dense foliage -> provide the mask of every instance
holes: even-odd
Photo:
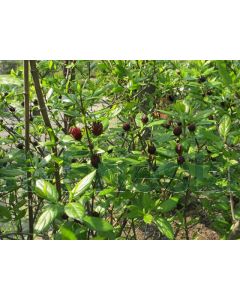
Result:
[[[238,239],[240,211],[239,161],[240,137],[239,131],[240,65],[239,61],[45,61],[31,62],[28,73],[28,63],[11,72],[9,81],[0,84],[0,239],[137,239],[140,231],[144,239],[176,239],[180,236],[185,239],[194,238],[188,231],[197,224],[202,224],[217,233],[218,237],[224,239]],[[29,83],[30,108],[26,107]],[[30,125],[29,135],[24,129]],[[29,82],[26,76],[29,72]]]

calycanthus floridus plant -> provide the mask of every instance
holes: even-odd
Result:
[[[235,61],[89,61],[68,60],[64,61],[25,61],[4,80],[0,78],[0,239],[58,239],[62,240],[103,239],[239,239],[240,200],[239,169],[240,137],[239,127],[240,107],[240,63]]]

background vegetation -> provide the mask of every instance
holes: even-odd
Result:
[[[0,62],[2,73],[10,71],[10,75],[0,78],[0,232],[0,239],[192,239],[196,238],[221,239],[239,239],[240,204],[239,199],[239,96],[239,61],[79,61],[75,60],[51,61]]]

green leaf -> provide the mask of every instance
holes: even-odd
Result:
[[[169,239],[174,239],[174,235],[173,230],[170,223],[165,219],[160,217],[158,217],[155,221],[158,228],[160,232],[164,235]]]
[[[61,235],[62,240],[77,240],[77,237],[75,233],[73,232],[71,227],[67,225],[62,225],[59,230],[59,231]]]
[[[79,203],[70,203],[66,205],[64,209],[65,212],[68,216],[69,217],[77,220],[82,221],[83,218],[85,213],[84,207]]]
[[[25,172],[19,169],[7,169],[2,168],[1,170],[0,168],[0,177],[14,177],[18,176],[26,174],[25,173]]]
[[[161,203],[159,207],[161,211],[161,212],[165,213],[170,211],[176,207],[178,203],[179,199],[175,197],[172,197],[168,199]]]
[[[96,170],[95,170],[86,176],[78,183],[76,185],[72,191],[72,194],[73,198],[79,197],[81,195],[88,189],[92,182],[96,174]]]
[[[221,119],[219,127],[219,132],[221,136],[222,137],[224,138],[224,142],[225,142],[229,132],[230,132],[231,124],[231,120],[230,116],[226,115],[224,115]]]
[[[41,160],[41,161],[39,165],[41,166],[45,166],[46,165],[51,161],[52,157],[52,155],[50,154],[46,156]]]
[[[226,65],[224,61],[217,61],[216,64],[218,68],[219,73],[221,77],[223,80],[223,81],[227,86],[231,84],[232,83],[232,79],[227,69]]]
[[[113,107],[111,109],[109,113],[109,117],[110,119],[115,117],[120,113],[122,109],[122,105],[118,104],[119,105],[113,105]]]
[[[18,210],[20,211],[16,212],[15,217],[15,221],[18,220],[23,219],[21,218],[25,217],[26,213],[27,213],[27,209],[22,209],[24,210]]]
[[[45,142],[45,145],[54,146],[56,142],[56,138],[54,132],[52,128],[47,128],[48,133],[50,138],[50,142],[48,143],[49,142]]]
[[[53,60],[50,60],[48,64],[49,69],[52,69],[53,64]]]
[[[210,167],[209,165],[200,165],[187,163],[186,165],[186,169],[188,169],[189,173],[194,177],[198,178],[199,179],[203,179],[208,177],[208,174]]]
[[[91,230],[94,230],[98,232],[109,232],[113,231],[113,228],[111,224],[104,220],[100,218],[96,217],[87,216],[83,219],[85,223]]]
[[[167,120],[159,120],[151,122],[150,123],[145,126],[148,127],[149,127],[161,125],[167,122],[165,121]]]
[[[115,188],[113,187],[109,187],[111,188],[107,188],[102,190],[98,193],[98,196],[106,196],[104,195],[110,196],[111,195],[112,196],[115,192]]]
[[[35,230],[40,233],[41,232],[42,232],[46,229],[47,229],[57,216],[59,211],[59,207],[55,205],[49,205],[44,211],[39,218],[35,226]]]
[[[144,218],[144,222],[147,224],[151,224],[153,220],[153,216],[150,214],[145,214],[143,220]]]
[[[235,218],[238,220],[240,220],[240,209],[239,208],[235,210]]]
[[[156,171],[155,172],[156,176],[160,176],[164,175],[170,177],[171,177],[175,174],[176,170],[177,168],[178,170],[178,165],[176,163],[169,161],[166,163],[162,163],[161,161],[158,165],[158,167]]]
[[[44,199],[46,199],[52,202],[57,202],[58,200],[58,193],[55,186],[54,186],[49,182],[45,180],[41,179],[40,179],[36,181],[35,187],[35,191],[38,196]]]
[[[54,89],[50,88],[46,95],[46,100],[49,100],[53,93],[53,90]]]
[[[0,219],[2,222],[9,221],[11,218],[11,214],[9,210],[4,206],[0,205]]]
[[[137,218],[139,217],[143,217],[143,213],[142,209],[141,209],[137,206],[133,205],[129,205],[127,208],[128,210],[127,217],[131,219]]]
[[[177,101],[174,105],[174,107],[175,111],[179,113],[180,114],[184,113],[186,110],[187,109],[185,104],[181,101]]]

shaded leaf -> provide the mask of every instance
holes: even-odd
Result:
[[[203,179],[208,177],[208,174],[210,167],[209,165],[202,165],[192,164],[188,163],[187,165],[186,163],[186,169],[188,169],[189,173],[193,176],[199,179]]]
[[[14,177],[18,176],[26,174],[25,173],[25,172],[19,169],[7,169],[2,168],[1,170],[0,168],[0,177]]]
[[[85,216],[83,220],[89,228],[98,232],[106,232],[113,231],[113,229],[112,225],[103,219],[101,218],[89,216]]]
[[[172,197],[168,199],[161,203],[159,207],[162,212],[165,213],[170,211],[176,207],[178,203],[179,199],[175,197]]]
[[[9,221],[11,218],[11,214],[7,207],[0,205],[0,219],[2,222],[7,221]]]
[[[62,225],[59,230],[59,231],[61,235],[62,240],[77,240],[77,236],[76,235],[73,231],[71,227],[66,225]]]

